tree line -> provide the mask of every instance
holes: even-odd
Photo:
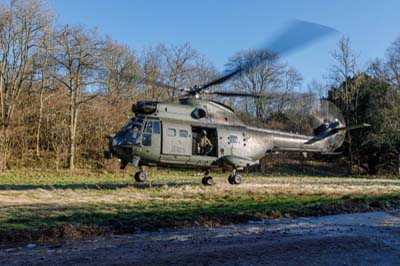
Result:
[[[176,91],[165,87],[183,88],[204,83],[217,76],[217,72],[213,64],[188,43],[177,45],[158,44],[138,52],[108,36],[101,36],[94,30],[78,25],[60,25],[56,23],[54,11],[48,8],[45,2],[37,0],[7,0],[0,5],[0,99],[1,103],[0,136],[0,171],[14,167],[39,167],[60,168],[88,167],[103,168],[103,151],[106,146],[106,136],[118,130],[131,115],[131,104],[138,100],[176,101],[179,96]],[[386,58],[372,60],[365,69],[358,68],[357,58],[351,49],[349,39],[341,38],[333,54],[333,64],[325,83],[317,82],[310,84],[305,93],[302,75],[297,70],[276,58],[255,66],[219,89],[231,90],[273,95],[274,101],[269,98],[228,98],[223,100],[234,108],[239,116],[247,123],[303,133],[312,130],[305,121],[307,113],[316,99],[327,97],[341,108],[347,124],[368,122],[373,125],[370,131],[361,131],[348,134],[343,155],[349,162],[349,172],[356,167],[373,174],[383,171],[398,172],[399,133],[400,39],[389,47]],[[254,50],[240,51],[229,60],[227,67],[232,67],[257,54]],[[304,94],[311,95],[305,101]]]

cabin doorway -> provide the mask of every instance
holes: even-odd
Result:
[[[218,145],[218,136],[216,128],[212,128],[196,126],[192,126],[192,155],[205,156],[217,157]],[[210,141],[211,145],[211,146],[208,151],[206,146],[205,148],[204,141],[200,140],[205,136],[202,136],[202,133],[203,129],[206,133],[206,138]]]

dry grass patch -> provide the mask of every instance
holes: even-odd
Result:
[[[189,171],[158,170],[150,173],[150,183],[136,184],[128,174],[88,173],[43,173],[31,171],[13,172],[0,176],[0,227],[3,233],[12,230],[24,230],[56,228],[67,225],[81,226],[86,224],[85,231],[89,227],[91,232],[97,227],[115,232],[130,232],[138,228],[149,229],[172,226],[211,225],[235,222],[241,222],[251,219],[275,218],[283,216],[316,215],[329,213],[391,208],[399,206],[400,200],[400,180],[394,179],[343,178],[327,177],[265,177],[251,174],[245,177],[245,183],[239,186],[227,185],[226,174],[215,174],[216,186],[205,187],[200,184],[200,178]]]

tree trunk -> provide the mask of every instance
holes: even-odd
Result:
[[[6,139],[5,128],[2,126],[0,133],[0,173],[4,171],[6,168],[7,161],[6,158]]]
[[[349,175],[352,175],[353,173],[353,161],[352,146],[352,142],[350,132],[348,132],[349,149]]]
[[[6,169],[7,163],[7,148],[6,150],[7,144],[7,136],[6,132],[7,128],[6,124],[7,124],[6,120],[6,116],[5,95],[5,88],[3,84],[2,72],[0,72],[0,91],[1,111],[1,119],[0,140],[0,173],[2,172]],[[1,67],[0,71],[2,71]]]
[[[379,163],[379,158],[380,154],[372,155],[372,154],[368,156],[368,174],[371,175],[376,175],[378,171],[377,172],[377,167]]]
[[[43,87],[40,92],[40,98],[39,115],[37,127],[36,138],[36,153],[37,157],[40,157],[40,134],[42,121],[43,113]]]
[[[71,170],[75,169],[74,168],[75,147],[76,131],[76,120],[75,122],[76,114],[76,91],[72,89],[70,91],[70,126],[69,124],[70,132],[69,151],[68,168]]]
[[[3,65],[1,65],[0,68],[0,92],[1,110],[1,126],[3,131],[5,124],[6,109],[5,102],[5,88],[3,84],[3,72],[2,74],[3,69]]]
[[[400,149],[398,152],[398,174],[400,177]]]

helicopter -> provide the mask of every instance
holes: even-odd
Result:
[[[258,64],[277,56],[281,56],[308,43],[335,32],[332,28],[311,22],[297,21],[267,47],[259,50],[259,56],[241,64],[215,79],[204,84],[182,89],[158,83],[159,86],[179,91],[185,95],[176,103],[172,103],[153,101],[139,101],[132,105],[132,111],[135,115],[130,121],[115,134],[108,136],[108,150],[104,152],[105,158],[109,159],[115,157],[120,158],[120,168],[124,169],[128,164],[139,167],[139,171],[135,173],[134,178],[137,182],[145,182],[147,178],[145,166],[157,166],[195,168],[203,170],[204,176],[201,181],[203,185],[207,186],[215,184],[213,178],[210,174],[210,170],[214,168],[229,169],[228,183],[233,185],[242,184],[242,177],[237,171],[259,164],[260,159],[270,152],[299,152],[332,153],[343,144],[347,130],[368,127],[368,124],[355,125],[347,127],[340,112],[329,113],[318,126],[314,128],[312,136],[303,135],[258,127],[248,126],[237,116],[232,108],[220,102],[205,98],[206,94],[227,97],[266,97],[268,96],[241,92],[215,91],[210,88],[234,78]],[[202,140],[207,140],[205,145],[201,146]]]

